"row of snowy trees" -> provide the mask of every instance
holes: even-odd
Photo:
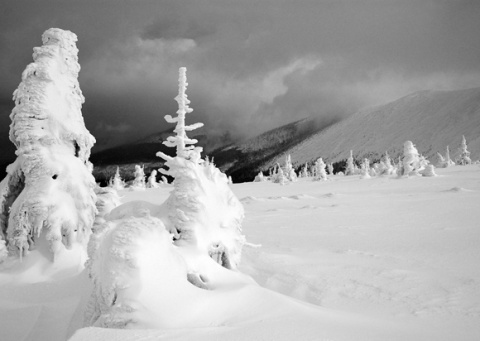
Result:
[[[168,179],[163,175],[158,183],[157,178],[157,171],[153,169],[147,179],[144,170],[144,166],[135,165],[134,175],[134,179],[127,184],[121,177],[119,167],[117,167],[115,175],[110,179],[108,183],[108,187],[114,188],[116,190],[121,190],[127,188],[134,190],[143,190],[147,188],[158,188],[162,184],[168,184]]]
[[[353,175],[359,175],[362,179],[370,178],[374,176],[393,175],[402,176],[421,175],[428,176],[435,176],[435,168],[424,156],[419,154],[417,149],[411,141],[406,141],[404,145],[403,155],[399,157],[396,163],[393,163],[387,151],[380,161],[370,166],[370,159],[364,158],[360,164],[360,169],[356,164],[354,159],[352,149],[346,161],[344,172],[337,173],[348,176]],[[261,171],[255,178],[255,182],[268,180],[277,183],[284,184],[296,181],[298,177],[311,177],[315,180],[328,180],[327,172],[333,176],[333,164],[326,165],[322,158],[317,159],[310,167],[307,162],[301,169],[297,175],[292,164],[291,156],[287,155],[283,166],[277,163],[274,167],[270,169],[268,178]],[[462,135],[462,143],[457,153],[457,157],[454,162],[450,157],[449,147],[447,146],[445,156],[439,153],[437,167],[442,168],[457,164],[462,165],[472,164],[465,137]]]

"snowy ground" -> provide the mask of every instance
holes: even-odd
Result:
[[[437,169],[438,177],[401,179],[384,177],[361,180],[356,176],[336,176],[326,182],[304,180],[284,186],[270,183],[251,183],[232,185],[233,190],[245,207],[244,233],[252,246],[245,247],[239,271],[253,277],[260,286],[248,285],[228,289],[216,294],[216,300],[202,314],[213,317],[219,308],[225,309],[227,317],[206,327],[168,330],[112,330],[89,328],[78,330],[70,340],[293,340],[480,340],[480,166],[474,165]],[[81,326],[82,296],[91,288],[88,279],[77,269],[66,269],[60,265],[39,263],[26,261],[23,270],[2,269],[0,273],[0,340],[64,340]],[[124,202],[140,199],[159,204],[168,197],[168,186],[159,189],[134,192],[122,191]],[[56,280],[31,284],[46,277]],[[237,307],[232,313],[227,307]]]

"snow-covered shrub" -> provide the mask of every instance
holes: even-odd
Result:
[[[437,176],[437,174],[435,172],[435,167],[432,165],[430,164],[426,166],[424,170],[420,172],[421,175],[426,177],[430,177]]]
[[[125,183],[121,178],[120,173],[118,165],[114,177],[111,178],[109,182],[109,187],[113,188],[116,190],[121,190],[125,188]]]
[[[43,46],[34,48],[34,62],[28,65],[22,75],[22,81],[13,96],[15,107],[11,113],[10,140],[16,145],[17,160],[7,167],[7,175],[0,185],[0,229],[6,240],[6,244],[10,254],[26,255],[40,237],[48,241],[54,259],[62,249],[71,247],[73,243],[85,243],[90,235],[95,215],[95,181],[91,173],[92,166],[88,159],[95,140],[85,127],[81,109],[84,99],[77,80],[79,71],[77,41],[76,35],[69,31],[53,28],[44,32],[42,36]]]
[[[146,183],[147,188],[157,188],[159,187],[159,183],[156,180],[157,171],[156,170],[152,170],[149,177],[148,176],[147,185]]]
[[[464,135],[462,135],[462,142],[457,154],[458,155],[456,159],[456,164],[463,165],[468,165],[472,163],[470,156],[470,152],[467,149],[467,145],[466,140]]]
[[[319,158],[315,163],[315,173],[314,180],[319,181],[324,181],[328,180],[325,168],[326,166],[322,158]]]
[[[144,169],[145,168],[138,165],[135,165],[134,178],[131,184],[130,189],[131,190],[144,190],[146,187],[145,176]]]
[[[174,131],[178,134],[174,137],[169,137],[165,145],[178,148],[176,157],[171,157],[161,152],[156,155],[166,160],[165,165],[169,168],[167,172],[162,168],[161,172],[174,177],[174,188],[165,204],[167,208],[168,214],[165,224],[170,232],[174,234],[175,243],[180,246],[192,246],[204,253],[208,253],[214,258],[220,258],[222,265],[228,268],[236,268],[240,260],[244,237],[241,233],[241,225],[244,215],[243,206],[230,189],[227,176],[211,163],[206,166],[201,165],[202,161],[200,155],[202,148],[193,146],[197,141],[186,136],[186,131],[190,131],[204,125],[199,123],[189,126],[185,126],[185,114],[192,112],[185,92],[187,84],[186,79],[186,68],[180,68],[179,85],[179,93],[176,99],[179,105],[178,117],[173,118],[166,116],[167,121],[178,123]]]

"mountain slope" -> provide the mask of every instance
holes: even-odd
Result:
[[[337,122],[333,120],[320,120],[314,117],[309,117],[271,130],[241,143],[233,144],[217,149],[210,154],[214,159],[216,165],[223,171],[232,177],[235,182],[252,181],[264,165],[275,159],[286,150],[293,147],[310,136]]]
[[[403,143],[407,140],[411,140],[420,152],[435,163],[437,151],[443,154],[448,144],[453,158],[461,142],[462,135],[465,135],[472,160],[480,159],[480,88],[469,89],[452,91],[420,91],[384,105],[362,110],[348,118],[312,136],[293,147],[286,150],[276,158],[263,165],[263,170],[271,167],[277,162],[282,162],[284,155],[291,154],[293,164],[298,165],[312,161],[319,157],[323,157],[329,162],[336,162],[347,158],[351,149],[357,159],[365,157],[377,159],[387,150],[391,156],[399,156],[403,151]]]

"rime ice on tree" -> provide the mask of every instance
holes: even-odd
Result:
[[[326,166],[322,158],[319,158],[315,163],[315,173],[314,180],[319,181],[325,181],[328,179],[327,176],[325,168]]]
[[[361,174],[360,178],[364,179],[368,179],[371,178],[370,171],[369,159],[365,158],[361,166]]]
[[[146,187],[145,176],[144,169],[145,168],[138,165],[135,165],[134,178],[131,185],[130,189],[133,190],[144,190]]]
[[[177,135],[164,142],[167,146],[176,147],[177,151],[176,157],[170,157],[160,151],[156,155],[166,160],[165,164],[169,169],[160,171],[175,178],[174,189],[166,202],[168,214],[167,229],[174,234],[175,244],[181,246],[193,246],[206,253],[225,267],[235,269],[240,260],[244,237],[241,233],[241,224],[243,220],[244,212],[243,207],[229,187],[227,176],[209,162],[202,163],[200,156],[202,148],[193,146],[197,141],[186,136],[186,131],[191,131],[204,125],[200,123],[188,126],[185,125],[185,114],[192,112],[185,92],[187,84],[186,79],[186,68],[179,68],[179,93],[176,99],[179,105],[178,115],[175,119],[168,115],[164,117],[168,122],[177,123],[175,131]]]
[[[349,158],[347,159],[347,163],[345,171],[345,175],[354,175],[356,171],[355,168],[353,157],[353,152],[351,149]]]
[[[121,190],[125,188],[125,184],[120,175],[119,167],[117,167],[116,172],[114,176],[109,182],[109,187],[113,188],[116,190]]]
[[[69,31],[53,28],[44,32],[42,36],[43,46],[35,48],[33,56],[34,62],[28,65],[22,75],[22,80],[14,95],[15,107],[11,113],[10,140],[16,145],[17,160],[7,167],[7,175],[0,185],[0,229],[7,245],[10,254],[25,255],[39,239],[46,239],[55,258],[64,247],[69,248],[75,243],[88,240],[96,213],[94,188],[95,184],[89,161],[90,150],[95,140],[85,127],[81,111],[81,107],[84,100],[77,78],[80,68],[77,55],[76,35]]]
[[[288,181],[293,182],[297,181],[297,176],[293,167],[290,154],[288,154],[285,161],[284,174]]]
[[[467,149],[467,145],[466,140],[464,135],[462,135],[462,141],[461,146],[458,151],[458,156],[456,160],[456,163],[462,165],[467,165],[471,164],[470,152]]]
[[[175,99],[180,107],[177,112],[178,116],[174,118],[169,115],[165,116],[166,121],[170,123],[177,123],[175,130],[176,136],[172,136],[168,137],[164,144],[170,147],[176,147],[176,155],[185,159],[191,159],[196,162],[200,160],[201,147],[194,147],[193,145],[198,142],[196,139],[191,139],[187,137],[186,132],[194,130],[203,126],[203,123],[196,123],[192,125],[185,125],[185,115],[194,111],[189,106],[190,102],[185,92],[188,85],[186,75],[186,67],[179,68],[179,92]],[[160,153],[161,157],[165,159],[166,154]]]
[[[156,180],[157,171],[156,170],[152,170],[152,171],[149,177],[148,176],[147,184],[147,188],[158,188],[159,186],[158,182]]]
[[[404,156],[402,162],[403,168],[403,172],[401,175],[407,176],[414,175],[418,175],[418,172],[421,168],[420,161],[420,157],[418,152],[414,145],[411,141],[406,141],[404,144]]]

